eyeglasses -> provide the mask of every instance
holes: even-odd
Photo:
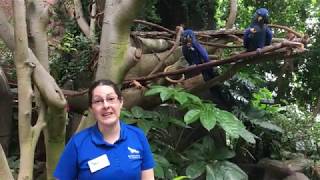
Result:
[[[118,97],[116,96],[110,96],[106,97],[106,99],[102,98],[97,98],[92,101],[92,104],[97,105],[104,105],[105,101],[106,102],[109,104],[114,104],[118,101]]]

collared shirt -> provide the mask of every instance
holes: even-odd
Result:
[[[82,131],[72,137],[66,146],[64,151],[61,156],[58,164],[54,173],[54,176],[60,180],[72,180],[76,179],[81,180],[93,180],[97,179],[118,180],[141,180],[141,171],[153,168],[154,166],[154,162],[151,150],[146,137],[143,132],[139,128],[120,122],[120,138],[114,144],[110,144],[105,141],[102,134],[99,130],[97,124]]]

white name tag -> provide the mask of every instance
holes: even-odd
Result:
[[[110,165],[110,163],[106,154],[102,155],[96,158],[89,161],[88,162],[88,163],[91,173],[93,173],[97,171]]]

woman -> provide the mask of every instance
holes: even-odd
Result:
[[[154,171],[153,173],[154,162],[150,148],[146,137],[142,131],[136,127],[125,124],[119,120],[120,113],[123,103],[123,98],[120,91],[112,81],[108,80],[98,80],[92,84],[88,91],[89,99],[89,109],[97,121],[96,125],[83,130],[72,137],[66,146],[54,173],[54,176],[60,180],[86,179],[95,180],[93,179],[120,180],[154,180]]]

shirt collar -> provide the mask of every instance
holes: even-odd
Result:
[[[98,127],[97,123],[92,127],[92,131],[91,135],[93,143],[95,143],[97,145],[101,145],[114,146],[114,144],[111,144],[105,141],[104,140],[103,136]],[[126,139],[127,137],[126,129],[127,130],[126,124],[121,121],[120,122],[120,138],[114,143],[116,144]]]

